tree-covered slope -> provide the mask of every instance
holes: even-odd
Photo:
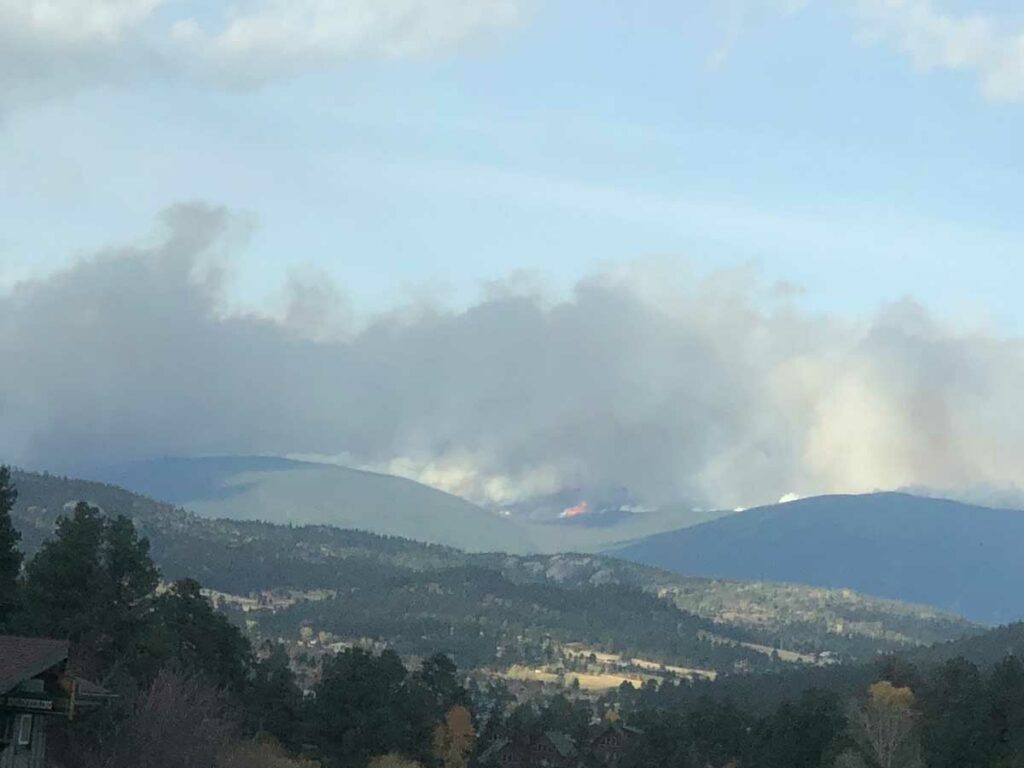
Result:
[[[594,514],[558,520],[557,513],[544,519],[496,508],[484,508],[442,491],[403,478],[332,465],[270,457],[234,457],[166,458],[83,470],[83,476],[188,508],[201,516],[302,525],[330,525],[458,547],[473,552],[552,553],[566,551],[595,552],[645,536],[679,528],[707,518],[708,513],[698,514],[681,506],[643,513]]]
[[[938,663],[957,658],[962,658],[980,666],[993,666],[1008,656],[1014,656],[1024,659],[1024,623],[1016,622],[1006,625],[1000,626],[979,634],[974,634],[955,640],[917,649],[907,654],[908,660],[921,665]]]
[[[268,457],[212,457],[204,458],[167,458],[93,470],[90,474],[100,480],[152,497],[186,507],[204,517],[255,520],[284,524],[331,525],[459,547],[471,551],[507,550],[524,552],[530,549],[529,535],[511,521],[456,496],[404,478],[330,465]]]
[[[616,556],[690,575],[747,580],[771,580],[849,589],[909,602],[931,605],[982,622],[994,624],[1024,618],[1024,513],[973,506],[952,501],[892,493],[853,496],[827,496],[753,509],[689,528],[648,537],[616,550]]]
[[[290,618],[294,624],[315,617],[319,626],[346,627],[354,634],[374,627],[381,638],[451,636],[473,629],[495,647],[505,635],[490,631],[504,622],[508,634],[616,644],[678,661],[695,662],[711,656],[706,635],[722,636],[734,650],[715,650],[715,658],[755,659],[765,654],[735,645],[744,642],[810,652],[829,650],[853,656],[955,638],[973,629],[965,621],[936,611],[842,591],[686,577],[608,557],[589,555],[552,555],[470,554],[452,548],[325,526],[294,527],[239,520],[210,520],[113,486],[18,471],[14,478],[20,493],[14,516],[31,554],[50,533],[58,516],[76,501],[85,500],[110,513],[126,513],[151,541],[153,556],[167,578],[194,576],[213,589],[233,594],[279,589],[308,590],[324,588],[337,591],[337,598],[294,610]]]

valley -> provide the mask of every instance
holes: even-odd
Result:
[[[27,552],[35,551],[52,530],[57,517],[81,499],[112,513],[127,513],[151,543],[152,552],[166,579],[197,577],[225,611],[247,624],[254,637],[297,642],[301,630],[351,641],[369,637],[411,657],[444,650],[467,668],[548,664],[560,657],[560,648],[582,642],[603,653],[647,659],[656,664],[720,672],[769,669],[826,653],[846,660],[953,639],[979,630],[958,617],[925,607],[870,597],[849,590],[683,576],[601,555],[521,555],[465,552],[454,548],[326,526],[289,526],[230,519],[209,519],[110,485],[45,475],[15,472],[20,495],[13,514]]]

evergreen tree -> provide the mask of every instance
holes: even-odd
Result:
[[[324,661],[322,675],[309,715],[313,736],[330,766],[363,768],[371,757],[391,753],[403,754],[413,758],[429,758],[434,727],[442,718],[432,694],[419,680],[409,675],[398,655],[389,650],[377,656],[359,649],[351,649]]]
[[[156,664],[171,663],[191,673],[198,673],[214,684],[242,693],[248,682],[253,666],[252,650],[248,641],[237,627],[231,624],[224,615],[215,610],[208,599],[202,595],[200,584],[193,579],[183,579],[173,584],[170,589],[154,601],[151,657]]]
[[[962,658],[948,661],[932,674],[922,693],[920,702],[923,718],[922,738],[925,762],[935,768],[985,768],[992,764],[993,751],[996,745],[990,734],[991,708],[981,673],[975,665]]]
[[[245,699],[246,708],[251,728],[256,734],[269,733],[284,745],[295,746],[301,744],[300,734],[302,695],[290,666],[289,658],[283,647],[275,644],[270,647],[268,656],[257,663]]]
[[[18,548],[20,535],[14,527],[10,514],[17,498],[17,492],[12,482],[9,467],[0,466],[0,628],[4,627],[17,606],[18,598],[18,581],[22,560],[22,556]]]
[[[250,645],[238,629],[212,607],[194,580],[177,581],[164,595],[155,595],[160,576],[150,556],[148,540],[139,536],[131,520],[123,516],[107,520],[97,508],[79,502],[71,515],[58,519],[56,533],[27,565],[24,586],[25,607],[21,629],[35,634],[71,640],[80,669],[104,681],[148,685],[163,667],[171,666],[187,672],[201,674],[212,684],[240,691],[247,685],[253,664]]]
[[[25,586],[26,620],[29,631],[37,634],[66,639],[80,647],[86,646],[95,647],[96,636],[104,631],[100,619],[104,611],[103,598],[107,593],[101,556],[106,526],[99,510],[81,501],[76,506],[72,515],[58,519],[55,537],[46,542],[27,566]]]
[[[418,677],[434,697],[440,712],[446,712],[456,705],[468,705],[468,694],[457,678],[457,667],[447,654],[437,653],[423,661]]]
[[[762,722],[755,735],[754,747],[756,754],[751,762],[762,768],[814,768],[832,763],[846,729],[846,719],[839,701],[835,695],[824,691],[812,689],[804,692],[796,702],[786,702],[779,706],[774,713]]]
[[[68,639],[73,643],[79,664],[87,672],[108,681],[115,677],[138,678],[141,667],[151,664],[146,640],[151,632],[150,602],[160,576],[149,555],[149,542],[138,535],[131,521],[123,516],[108,521],[97,508],[79,502],[70,516],[59,518],[55,537],[45,543],[26,568],[24,629],[35,634]]]
[[[990,713],[989,726],[989,737],[995,757],[994,764],[1001,766],[1024,766],[1024,665],[1018,657],[1009,656],[996,666],[992,673],[988,684]]]
[[[102,631],[100,653],[102,667],[108,670],[118,667],[129,675],[136,674],[142,661],[139,654],[145,651],[139,646],[149,629],[150,615],[150,600],[159,582],[159,574],[149,555],[149,541],[139,537],[132,522],[123,515],[106,523],[101,557],[103,568],[103,594],[98,596],[102,606],[99,611]]]
[[[559,693],[549,700],[540,715],[540,723],[542,731],[557,731],[570,737],[580,744],[584,742],[587,736],[591,713],[589,706],[580,702],[573,702]]]

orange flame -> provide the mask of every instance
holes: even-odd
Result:
[[[588,501],[584,500],[575,505],[564,509],[560,516],[563,518],[570,518],[586,514],[589,510],[589,506]]]

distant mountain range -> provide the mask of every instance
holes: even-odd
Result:
[[[29,555],[52,533],[57,518],[82,499],[111,514],[128,514],[152,543],[152,554],[168,579],[191,575],[213,589],[236,595],[273,590],[333,590],[337,597],[317,603],[303,603],[267,619],[275,633],[296,633],[301,623],[324,627],[337,634],[379,636],[415,654],[461,639],[460,654],[485,662],[498,646],[529,637],[542,644],[544,637],[632,649],[658,659],[730,668],[734,663],[776,665],[763,651],[774,647],[805,653],[828,651],[852,658],[959,637],[977,631],[968,621],[929,608],[868,597],[846,590],[686,577],[620,560],[596,555],[545,555],[471,554],[451,548],[325,526],[287,526],[249,521],[205,518],[111,485],[20,471],[13,476],[20,495],[13,516]]]
[[[182,507],[203,517],[297,525],[328,525],[454,547],[469,552],[503,552],[512,554],[607,553],[688,576],[794,583],[859,592],[933,607],[993,625],[1024,617],[1024,513],[898,493],[819,497],[738,512],[697,512],[681,505],[646,512],[615,505],[629,496],[613,489],[587,505],[581,492],[566,492],[507,510],[490,509],[407,479],[331,465],[268,457],[163,458],[92,471],[89,476]]]
[[[404,478],[324,464],[269,457],[206,457],[202,458],[167,458],[82,470],[81,475],[189,509],[204,517],[305,525],[330,525],[457,547],[471,552],[550,553],[566,551],[594,552],[652,534],[675,529],[708,519],[712,514],[694,512],[681,506],[641,513],[614,509],[607,513],[596,503],[589,507],[590,514],[561,518],[558,512],[581,499],[570,495],[539,500],[542,514],[530,515],[524,505],[511,510],[484,508],[456,496]]]
[[[213,457],[205,458],[165,458],[93,470],[88,477],[189,509],[200,516],[299,525],[331,525],[459,547],[474,551],[506,550],[519,552],[530,549],[527,535],[509,520],[458,497],[411,480],[339,466],[269,457]]]
[[[613,550],[615,556],[693,576],[790,582],[836,588],[847,587],[864,593],[933,606],[993,625],[1024,618],[1024,512],[994,509],[891,492],[856,496],[826,496],[752,509],[680,530],[653,535]]]

